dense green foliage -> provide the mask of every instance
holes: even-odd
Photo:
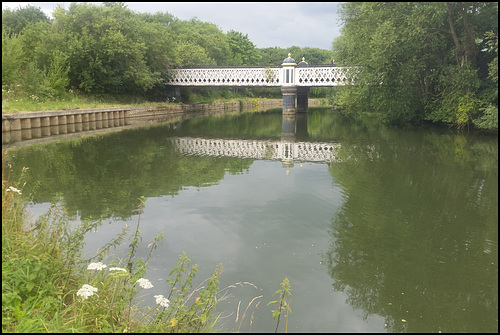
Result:
[[[223,33],[214,23],[204,22],[197,19],[181,20],[168,13],[136,13],[130,10],[122,3],[113,2],[100,5],[93,3],[71,3],[67,9],[58,6],[53,14],[54,19],[50,19],[38,8],[29,6],[2,12],[3,35],[2,40],[2,99],[5,106],[11,101],[25,99],[41,102],[56,100],[71,100],[77,92],[93,99],[97,97],[117,98],[126,97],[131,100],[165,101],[168,95],[163,84],[169,76],[169,70],[178,66],[221,65],[280,65],[287,54],[292,53],[299,61],[303,56],[311,64],[327,64],[332,55],[330,51],[314,48],[301,48],[294,46],[286,49],[278,48],[259,49],[248,39],[248,35],[233,30]],[[281,96],[280,88],[182,88],[182,101],[212,100],[216,98],[229,99],[242,96],[276,98]],[[312,97],[326,97],[325,89],[312,89]]]
[[[231,65],[257,65],[261,57],[258,51],[253,43],[248,39],[248,35],[243,35],[242,33],[232,30],[230,30],[227,34],[229,41],[229,45],[231,52]]]
[[[71,3],[68,8],[58,7],[53,13],[53,19],[49,19],[39,8],[29,7],[2,11],[2,99],[4,104],[16,99],[30,99],[36,101],[61,100],[77,92],[92,97],[145,97],[153,101],[165,101],[165,80],[170,76],[169,69],[180,66],[205,65],[257,65],[262,57],[260,51],[244,34],[232,30],[224,34],[214,23],[203,22],[195,18],[186,21],[178,19],[168,13],[136,13],[130,10],[122,3],[105,3],[101,5],[93,3]],[[232,99],[234,91],[227,88],[215,89],[185,90],[184,98],[196,98],[217,95]],[[253,96],[252,90],[240,90],[242,94]],[[284,50],[280,60],[287,56]]]
[[[68,99],[76,93],[92,97],[125,97],[130,100],[164,101],[171,94],[165,91],[164,81],[170,77],[169,69],[181,66],[200,66],[248,65],[279,66],[289,52],[298,62],[303,58],[311,65],[328,64],[333,57],[338,65],[359,66],[356,83],[354,87],[311,88],[310,97],[324,97],[331,93],[333,103],[344,108],[346,113],[375,112],[382,121],[395,124],[426,121],[494,130],[498,130],[498,4],[494,2],[446,3],[396,2],[344,3],[340,12],[343,22],[342,35],[333,41],[332,50],[292,46],[288,48],[256,48],[246,34],[232,30],[225,34],[215,23],[203,22],[197,19],[181,20],[168,13],[135,13],[119,2],[106,2],[101,5],[94,3],[71,3],[68,8],[57,7],[51,20],[39,9],[31,6],[2,11],[2,103],[8,106],[10,100],[27,99],[35,102]],[[182,88],[183,102],[218,98],[229,99],[242,96],[280,98],[280,88]]]
[[[38,8],[33,6],[28,5],[28,6],[19,8],[13,11],[9,9],[2,10],[2,30],[7,29],[7,35],[11,36],[15,34],[19,34],[27,25],[42,21],[43,22],[49,22],[49,18]]]
[[[363,3],[343,3],[341,13],[343,22],[342,35],[333,42],[335,57],[341,65],[361,65],[362,71],[357,75],[356,86],[342,90],[336,97],[336,102],[345,106],[348,113],[368,111],[380,114],[380,118],[392,123],[417,122],[424,120],[454,124],[460,128],[469,125],[498,130],[498,4],[494,2],[442,3],[367,2]]]
[[[290,53],[297,63],[304,58],[306,62],[310,65],[321,65],[330,64],[332,57],[332,52],[327,50],[316,48],[304,47],[306,48],[301,48],[297,46],[291,46],[293,47],[285,48],[273,47],[260,49],[261,55],[260,65],[266,66],[270,65],[275,66],[280,66],[284,61],[283,55],[287,55]]]

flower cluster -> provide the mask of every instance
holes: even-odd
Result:
[[[101,270],[107,267],[108,266],[100,262],[96,262],[98,263],[90,263],[87,268],[89,270]]]
[[[94,292],[97,292],[98,289],[87,284],[86,284],[82,286],[83,287],[77,291],[77,296],[82,296],[85,300],[90,296],[94,295]],[[152,283],[148,279],[144,278],[139,278],[136,282],[141,288],[145,289],[149,289],[154,287]],[[168,308],[170,305],[170,301],[162,295],[155,295],[156,303],[165,308]],[[107,266],[101,262],[95,263],[90,263],[87,268],[89,270],[101,270],[107,268]],[[108,271],[119,271],[128,272],[127,269],[118,267],[110,267]]]
[[[6,192],[11,192],[9,191],[16,192],[19,194],[22,194],[20,190],[12,186],[9,186],[6,190]]]
[[[139,283],[140,287],[144,289],[149,289],[154,287],[151,282],[147,279],[143,278],[139,278],[136,283]]]
[[[168,308],[170,303],[170,301],[162,295],[156,295],[154,296],[156,299],[156,303],[162,306],[163,307]]]
[[[86,299],[94,294],[95,291],[96,293],[98,289],[87,284],[85,284],[78,290],[77,295],[77,296],[81,296],[85,299]]]

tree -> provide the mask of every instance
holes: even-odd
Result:
[[[178,62],[184,66],[204,66],[209,65],[216,66],[216,61],[208,55],[206,51],[202,46],[187,42],[189,43],[181,43],[177,46],[178,48]]]
[[[3,35],[2,60],[3,67],[2,82],[3,86],[10,90],[13,95],[19,98],[28,97],[36,101],[42,101],[60,97],[65,93],[69,82],[68,77],[69,66],[67,60],[67,54],[63,51],[64,37],[53,29],[51,23],[42,21],[25,26],[20,34],[8,36],[5,31]]]
[[[300,58],[295,60],[299,61],[302,60],[302,57],[304,57],[306,62],[310,65],[319,65],[330,64],[332,57],[332,52],[324,49],[316,48],[305,47],[300,50],[300,54],[296,56]]]
[[[471,124],[472,120],[480,114],[481,106],[489,103],[488,98],[483,95],[485,79],[479,70],[484,66],[484,51],[480,47],[486,31],[496,31],[498,24],[498,8],[494,3],[395,3],[346,3],[342,5],[341,15],[344,22],[342,36],[333,42],[333,49],[335,57],[353,65],[361,65],[363,70],[358,76],[355,87],[343,89],[337,99],[354,110],[369,110],[378,114],[381,119],[393,123],[416,122],[424,120],[451,123],[459,127]]]
[[[494,103],[490,103],[485,107],[482,108],[482,115],[478,118],[474,120],[474,123],[477,127],[491,130],[498,129],[498,34],[493,32],[488,32],[485,34],[488,40],[487,45],[490,52],[496,56],[488,64],[488,79],[490,79],[492,83],[491,97],[490,101],[496,102],[496,106]]]
[[[254,44],[248,39],[248,35],[244,35],[240,32],[230,30],[227,34],[229,46],[231,54],[230,61],[229,60],[230,65],[258,65],[260,59],[260,55]]]
[[[2,11],[2,30],[6,30],[9,36],[21,33],[21,32],[27,25],[36,23],[41,21],[44,22],[49,22],[50,20],[40,8],[29,5],[25,7],[21,7],[21,6],[14,10],[6,9]]]
[[[12,88],[16,85],[17,74],[21,67],[21,57],[19,57],[22,53],[18,35],[9,35],[5,29],[2,32],[2,89],[6,91],[12,92]]]
[[[115,6],[124,7],[126,7],[125,2],[103,2],[103,6],[106,7],[111,8]]]
[[[204,64],[208,63],[216,65],[226,65],[230,54],[230,51],[227,37],[215,24],[207,22],[203,22],[195,18],[188,21],[175,21],[170,25],[172,28],[177,41],[177,45],[181,46],[190,45],[195,45],[203,48],[207,58]],[[190,56],[185,54],[184,56],[180,56],[179,60],[180,65],[187,65],[184,59],[190,59]]]
[[[267,48],[264,48],[258,49],[261,55],[260,62],[259,66],[260,65],[267,66],[277,66],[281,65],[283,61],[287,56],[286,49],[283,49],[279,47],[271,47]]]
[[[15,97],[27,96],[36,99],[43,98],[43,95],[54,95],[54,90],[52,86],[57,86],[57,92],[63,82],[55,83],[55,69],[50,69],[50,62],[45,64],[45,69],[39,67],[35,60],[26,55],[25,36],[26,31],[32,29],[46,29],[50,21],[40,8],[29,5],[25,7],[20,7],[14,10],[2,10],[2,87],[8,91],[10,97]],[[47,73],[51,72],[50,76],[54,81],[52,84]]]
[[[278,66],[282,64],[284,59],[287,57],[288,53],[290,53],[297,63],[301,61],[303,57],[309,65],[320,65],[329,64],[332,56],[332,52],[328,50],[317,48],[311,48],[309,47],[301,48],[297,46],[293,46],[285,49],[277,47],[263,48],[259,50],[261,54],[261,58],[260,65],[264,65],[266,66],[273,65]]]
[[[154,23],[152,22],[159,24],[163,26],[168,26],[172,24],[172,23],[180,20],[171,14],[167,12],[157,12],[153,14],[151,13],[137,13],[138,17],[142,20],[149,23]]]
[[[99,94],[138,94],[151,89],[162,82],[168,76],[167,69],[170,60],[175,57],[170,28],[154,22],[150,23],[142,20],[130,10],[121,5],[105,6],[72,3],[67,10],[60,7],[54,12],[55,25],[64,31],[68,38],[66,45],[69,55],[71,85],[88,93]]]

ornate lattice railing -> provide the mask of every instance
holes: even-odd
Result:
[[[174,78],[168,84],[172,85],[187,86],[281,86],[280,79],[281,68],[199,68],[197,69],[176,69]]]
[[[297,68],[296,83],[297,86],[336,86],[351,85],[353,84],[354,74],[351,67],[340,67],[326,66],[324,67],[301,67]]]
[[[178,69],[174,70],[174,76],[166,85],[189,86],[282,86],[283,68],[273,68],[269,67],[263,68],[223,67],[221,68],[207,68],[185,69]],[[293,84],[297,86],[330,86],[349,85],[353,84],[353,76],[352,68],[327,66],[321,67],[311,66],[313,67],[295,67],[296,73]]]

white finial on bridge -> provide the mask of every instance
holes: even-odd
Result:
[[[295,66],[296,64],[295,60],[291,57],[291,53],[288,53],[288,58],[284,59],[282,66],[284,65],[289,66]]]

